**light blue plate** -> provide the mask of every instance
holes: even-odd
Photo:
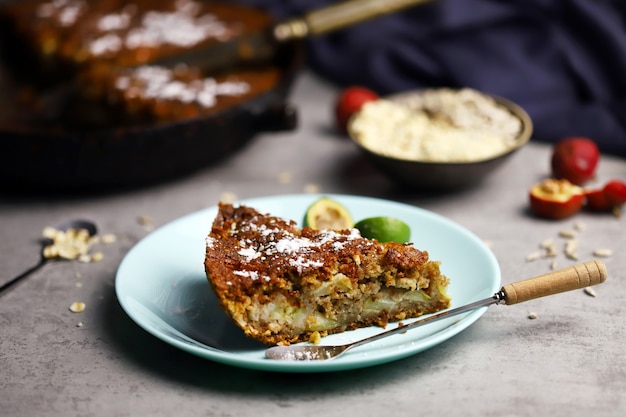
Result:
[[[301,362],[277,361],[264,358],[265,346],[246,337],[221,310],[204,272],[205,239],[217,213],[216,206],[180,218],[152,232],[131,249],[120,265],[116,279],[116,293],[123,309],[141,327],[163,341],[192,354],[221,363],[258,370],[289,372],[320,372],[346,370],[381,364],[409,356],[433,347],[464,330],[484,314],[486,307],[440,321],[359,347],[334,360]],[[410,225],[413,243],[419,249],[428,251],[431,259],[441,261],[441,271],[450,278],[449,294],[452,298],[452,308],[491,296],[500,289],[500,271],[496,258],[479,238],[461,226],[437,214],[408,205],[384,200],[344,195],[327,195],[347,206],[356,221],[369,217],[384,215],[398,218]],[[307,194],[250,199],[239,202],[263,212],[300,221],[309,205],[322,196]],[[344,343],[363,338],[382,331],[377,326],[329,336],[323,339],[324,344]]]

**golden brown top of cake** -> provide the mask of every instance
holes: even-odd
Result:
[[[251,208],[244,206],[235,207],[228,204],[220,204],[220,209],[206,242],[207,246],[206,263],[211,265],[211,278],[214,285],[233,296],[237,293],[250,294],[260,287],[296,291],[309,280],[323,281],[340,272],[356,284],[367,275],[370,261],[372,268],[378,268],[378,272],[371,271],[372,276],[380,275],[380,270],[390,266],[394,274],[388,278],[400,282],[404,276],[412,276],[416,269],[428,261],[428,253],[417,249],[411,245],[390,242],[383,244],[377,241],[363,238],[356,229],[346,230],[315,230],[307,227],[299,228],[293,221],[262,214]]]
[[[117,116],[131,118],[131,122],[136,122],[143,117],[147,121],[156,120],[160,122],[180,120],[197,116],[235,105],[273,88],[279,82],[280,72],[276,67],[258,68],[254,70],[239,69],[233,70],[226,74],[206,75],[198,68],[181,65],[171,68],[162,66],[145,65],[103,72],[95,71],[84,72],[79,79],[82,94],[81,99],[101,102],[97,103],[117,110]]]
[[[2,14],[16,32],[29,39],[31,46],[44,58],[59,59],[76,64],[84,63],[105,62],[119,66],[137,65],[174,54],[181,50],[224,41],[241,34],[260,30],[269,26],[271,19],[269,15],[258,10],[226,3],[186,0],[37,0],[22,2],[3,8]]]

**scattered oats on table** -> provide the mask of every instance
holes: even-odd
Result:
[[[89,251],[93,245],[99,241],[97,236],[90,236],[88,231],[84,229],[69,229],[65,231],[59,230],[47,225],[42,232],[43,237],[52,241],[52,243],[44,248],[43,255],[46,259],[60,258],[68,260],[72,260],[85,261],[85,257],[89,257]]]
[[[151,217],[147,215],[139,215],[137,219],[139,224],[144,227],[145,230],[150,231],[154,229],[154,225]]]
[[[231,192],[223,192],[220,197],[220,201],[226,203],[234,203],[237,199],[237,197],[235,193]]]
[[[595,290],[591,287],[586,287],[585,289],[584,287],[584,292],[588,295],[592,297],[596,297],[597,294],[596,294]]]
[[[321,189],[320,185],[312,183],[309,183],[304,186],[304,192],[310,194],[315,194],[320,192],[322,190]]]
[[[109,233],[108,234],[104,234],[101,238],[101,242],[105,244],[108,244],[113,243],[117,241],[117,237],[115,234]]]
[[[79,313],[83,312],[86,306],[85,303],[81,302],[73,302],[70,306],[69,308],[71,312],[75,313]]]
[[[284,172],[279,173],[277,178],[278,182],[282,184],[286,184],[291,182],[293,176],[291,172],[284,171]]]
[[[605,258],[610,257],[613,255],[613,251],[611,249],[602,248],[594,250],[593,255],[597,257],[601,257]]]
[[[531,253],[526,256],[526,261],[530,262],[538,259],[541,257],[541,253],[538,251],[536,251]]]
[[[578,247],[578,243],[579,243],[577,239],[571,239],[566,242],[564,252],[567,258],[574,260],[578,260],[579,258],[577,253]]]
[[[576,237],[576,233],[574,231],[570,230],[563,230],[559,232],[559,236],[563,238],[569,239],[573,239]]]
[[[550,238],[543,241],[540,245],[541,248],[545,250],[544,258],[545,257],[556,257],[557,255],[557,247],[553,239]]]

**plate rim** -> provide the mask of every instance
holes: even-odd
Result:
[[[156,338],[179,349],[202,358],[223,364],[242,368],[265,371],[306,373],[350,370],[378,365],[409,357],[433,347],[460,333],[472,325],[487,311],[488,307],[483,307],[457,317],[453,323],[426,336],[415,343],[412,347],[393,354],[381,355],[364,360],[346,360],[350,355],[327,361],[281,361],[243,357],[236,352],[230,352],[206,345],[183,334],[195,343],[188,342],[164,333],[136,314],[126,298],[125,288],[127,279],[124,274],[138,252],[155,237],[174,229],[178,226],[217,209],[217,204],[187,214],[168,222],[149,233],[133,245],[120,262],[115,277],[115,294],[122,308],[135,324]],[[493,274],[489,282],[494,293],[501,287],[501,271],[495,255],[475,234],[465,227],[446,217],[434,212],[406,203],[380,198],[346,194],[326,193],[281,194],[249,198],[238,200],[232,203],[255,206],[271,204],[281,200],[295,200],[308,199],[312,203],[316,198],[327,197],[344,201],[350,204],[357,203],[374,202],[378,204],[389,205],[418,213],[427,218],[435,219],[449,226],[456,232],[460,232],[479,246]]]

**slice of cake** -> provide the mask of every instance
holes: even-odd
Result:
[[[428,253],[415,248],[410,244],[384,243],[363,238],[356,229],[346,230],[315,230],[307,227],[299,228],[293,221],[260,213],[253,208],[220,203],[218,213],[206,241],[205,271],[222,308],[248,336],[267,344],[287,344],[305,341],[317,341],[321,336],[374,325],[385,326],[388,322],[406,319],[448,308],[450,300],[446,293],[448,280],[440,271],[440,262],[429,260]]]

